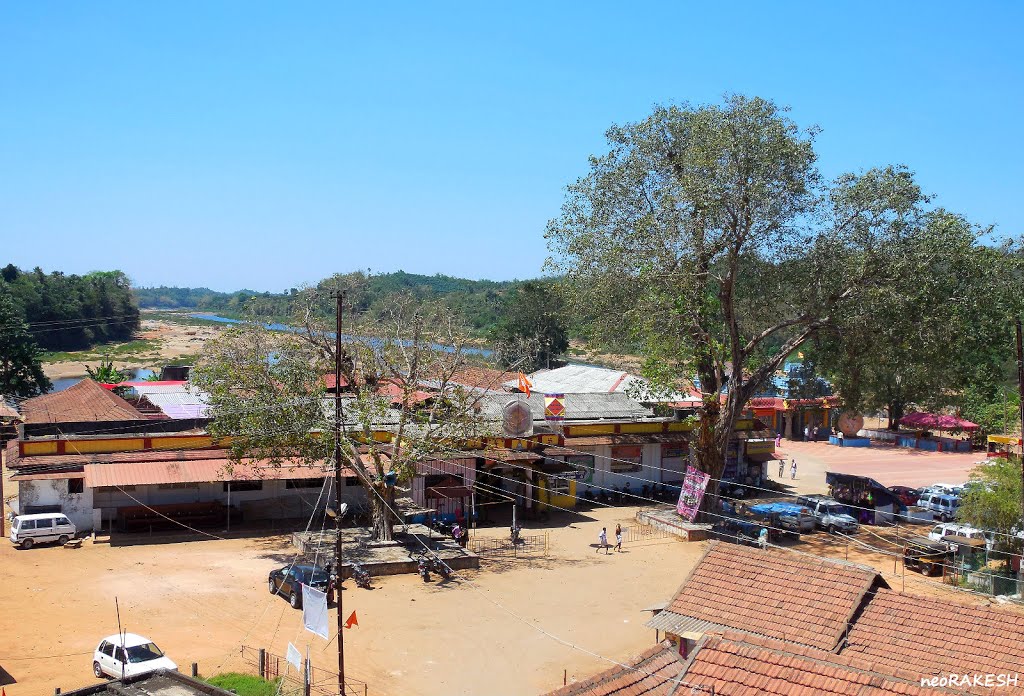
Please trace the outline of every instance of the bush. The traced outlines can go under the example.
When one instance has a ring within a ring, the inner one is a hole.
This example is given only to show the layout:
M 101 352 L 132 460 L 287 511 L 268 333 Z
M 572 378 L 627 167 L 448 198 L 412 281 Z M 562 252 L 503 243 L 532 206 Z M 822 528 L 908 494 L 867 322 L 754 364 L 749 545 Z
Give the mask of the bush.
M 225 673 L 206 679 L 207 683 L 222 689 L 236 692 L 240 696 L 275 696 L 278 692 L 278 686 L 280 678 L 270 681 L 255 675 L 236 673 Z

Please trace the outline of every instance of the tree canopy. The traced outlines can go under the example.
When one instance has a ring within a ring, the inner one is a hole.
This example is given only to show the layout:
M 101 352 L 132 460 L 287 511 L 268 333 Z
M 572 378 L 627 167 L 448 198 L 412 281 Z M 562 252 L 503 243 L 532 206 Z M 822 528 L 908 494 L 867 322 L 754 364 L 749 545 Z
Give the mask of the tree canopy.
M 503 301 L 500 313 L 501 318 L 491 336 L 494 341 L 499 360 L 506 367 L 514 366 L 521 371 L 531 371 L 551 367 L 552 360 L 556 360 L 569 347 L 568 319 L 564 302 L 550 281 L 526 281 L 510 291 Z
M 51 387 L 51 383 L 43 372 L 40 360 L 40 352 L 34 340 L 8 292 L 0 286 L 0 396 L 32 397 L 47 392 Z
M 407 298 L 379 312 L 346 314 L 342 348 L 343 432 L 340 466 L 351 470 L 366 490 L 374 539 L 391 540 L 396 494 L 385 475 L 392 472 L 399 485 L 413 478 L 417 461 L 450 457 L 453 442 L 486 432 L 473 406 L 477 396 L 457 385 L 452 378 L 467 362 L 467 345 L 459 324 L 447 310 Z M 212 434 L 232 437 L 232 457 L 237 460 L 249 457 L 280 465 L 291 460 L 323 465 L 327 476 L 333 469 L 334 410 L 325 387 L 334 380 L 333 294 L 337 289 L 358 297 L 360 286 L 351 278 L 337 277 L 333 289 L 322 286 L 301 292 L 292 323 L 301 329 L 298 333 L 272 332 L 253 322 L 227 331 L 207 344 L 193 372 L 193 381 L 210 395 Z
M 119 271 L 97 271 L 82 276 L 65 274 L 60 272 L 45 273 L 38 267 L 27 273 L 10 264 L 0 270 L 0 283 L 9 293 L 24 320 L 30 324 L 38 345 L 45 350 L 81 350 L 100 343 L 129 340 L 140 326 L 140 314 L 127 276 Z
M 570 186 L 560 215 L 547 225 L 551 269 L 565 274 L 573 310 L 609 341 L 624 335 L 643 349 L 649 378 L 679 386 L 692 379 L 702 389 L 704 414 L 694 445 L 698 467 L 712 475 L 712 488 L 724 469 L 724 448 L 744 407 L 795 349 L 832 327 L 848 327 L 860 311 L 886 305 L 896 291 L 936 268 L 937 226 L 929 223 L 925 197 L 907 168 L 891 165 L 824 181 L 816 168 L 815 129 L 802 129 L 779 107 L 765 99 L 731 96 L 719 105 L 657 107 L 645 120 L 608 129 L 608 152 L 591 158 L 589 172 Z M 927 313 L 939 294 L 936 289 L 923 298 L 918 311 Z M 887 317 L 859 316 L 868 326 Z

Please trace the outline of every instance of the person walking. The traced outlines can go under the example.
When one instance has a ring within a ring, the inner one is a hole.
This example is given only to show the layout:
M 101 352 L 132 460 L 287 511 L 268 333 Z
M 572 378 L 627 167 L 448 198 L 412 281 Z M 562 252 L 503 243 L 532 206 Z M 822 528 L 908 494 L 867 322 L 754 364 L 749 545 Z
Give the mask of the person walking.
M 804 431 L 804 437 L 805 441 L 810 441 L 810 434 L 811 436 L 810 426 L 805 426 Z
M 781 447 L 781 444 L 782 436 L 781 432 L 778 432 L 775 439 L 775 448 L 777 449 Z
M 616 541 L 615 550 L 622 552 L 622 529 L 620 524 L 616 524 L 615 535 Z
M 797 464 L 794 458 L 791 462 L 791 479 L 795 481 L 797 469 Z
M 784 474 L 785 464 L 785 460 L 781 458 L 780 457 L 779 464 L 779 471 L 778 476 L 780 480 L 783 478 Z
M 603 547 L 606 551 L 606 556 L 609 552 L 608 549 L 609 545 L 608 544 L 607 531 L 605 527 L 601 527 L 603 528 L 599 534 L 599 543 L 596 552 L 599 552 Z

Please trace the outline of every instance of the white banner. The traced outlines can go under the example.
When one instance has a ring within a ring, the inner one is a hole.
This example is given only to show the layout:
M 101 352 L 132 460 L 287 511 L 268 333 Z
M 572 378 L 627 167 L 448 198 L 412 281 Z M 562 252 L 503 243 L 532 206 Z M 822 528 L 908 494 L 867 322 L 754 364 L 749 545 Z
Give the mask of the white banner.
M 302 588 L 303 602 L 303 620 L 305 628 L 313 633 L 326 639 L 329 638 L 327 597 L 325 593 L 303 584 Z
M 303 659 L 300 652 L 293 644 L 289 642 L 286 655 L 287 662 L 293 665 L 297 670 L 301 672 Z

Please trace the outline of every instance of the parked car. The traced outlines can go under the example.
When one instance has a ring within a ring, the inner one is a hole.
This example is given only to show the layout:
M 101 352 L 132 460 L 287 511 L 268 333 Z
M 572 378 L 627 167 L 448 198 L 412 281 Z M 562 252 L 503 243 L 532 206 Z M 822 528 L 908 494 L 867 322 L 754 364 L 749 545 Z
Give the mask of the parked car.
M 957 539 L 966 539 L 985 540 L 987 548 L 991 549 L 992 541 L 991 535 L 982 530 L 966 525 L 946 522 L 935 525 L 929 533 L 928 538 L 934 541 L 945 541 L 948 543 Z
M 288 598 L 291 606 L 297 609 L 302 607 L 302 586 L 307 585 L 313 588 L 326 593 L 329 603 L 333 601 L 333 583 L 331 577 L 326 570 L 317 566 L 309 565 L 288 565 L 270 572 L 268 580 L 270 594 L 278 594 Z
M 177 665 L 164 654 L 150 639 L 136 634 L 128 633 L 111 635 L 102 640 L 94 651 L 93 662 L 93 672 L 96 677 L 101 678 L 106 675 L 114 678 L 131 677 L 161 670 L 177 670 Z
M 795 503 L 781 502 L 754 504 L 747 509 L 756 517 L 767 522 L 771 525 L 796 534 L 814 532 L 815 520 L 808 507 Z
M 960 505 L 960 498 L 951 495 L 939 493 L 926 493 L 917 501 L 917 505 L 931 512 L 933 516 L 945 522 L 950 521 L 955 518 L 958 509 Z
M 921 537 L 911 537 L 905 541 L 903 557 L 905 566 L 927 575 L 941 574 L 944 564 L 953 562 L 953 553 L 945 543 Z
M 891 486 L 887 489 L 893 494 L 902 505 L 907 507 L 916 505 L 922 493 L 917 489 L 905 486 Z
M 9 539 L 12 543 L 24 549 L 31 549 L 36 543 L 57 542 L 62 545 L 74 538 L 77 531 L 75 526 L 63 513 L 40 513 L 36 514 L 20 515 L 13 518 Z
M 807 507 L 814 518 L 816 526 L 834 533 L 838 530 L 847 533 L 855 533 L 858 528 L 858 522 L 846 512 L 845 508 L 837 501 L 826 496 L 803 496 L 797 498 L 797 502 Z
M 925 488 L 922 492 L 943 494 L 958 497 L 962 496 L 963 486 L 959 485 L 944 483 L 935 483 Z

